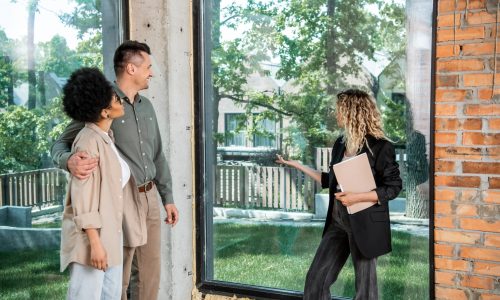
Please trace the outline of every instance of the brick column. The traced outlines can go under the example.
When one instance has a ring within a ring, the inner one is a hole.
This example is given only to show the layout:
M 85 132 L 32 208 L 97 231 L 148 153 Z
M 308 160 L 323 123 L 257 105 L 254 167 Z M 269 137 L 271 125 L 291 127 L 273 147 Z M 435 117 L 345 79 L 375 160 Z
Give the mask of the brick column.
M 500 299 L 500 93 L 500 74 L 498 72 L 494 87 L 495 56 L 500 56 L 500 38 L 496 38 L 497 20 L 497 0 L 440 0 L 438 5 L 436 60 L 435 145 L 435 269 L 436 299 Z M 500 58 L 496 58 L 497 73 L 500 69 Z

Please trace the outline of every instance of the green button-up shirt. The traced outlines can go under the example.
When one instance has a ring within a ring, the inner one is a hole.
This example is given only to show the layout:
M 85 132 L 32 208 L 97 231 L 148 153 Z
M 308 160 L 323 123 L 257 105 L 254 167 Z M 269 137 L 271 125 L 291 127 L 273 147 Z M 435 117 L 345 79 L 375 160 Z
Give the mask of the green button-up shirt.
M 113 131 L 115 139 L 115 144 L 122 156 L 127 162 L 138 185 L 141 185 L 149 181 L 153 180 L 158 188 L 163 204 L 167 204 L 174 203 L 173 199 L 171 179 L 171 175 L 167 161 L 163 153 L 160 133 L 155 112 L 151 103 L 147 98 L 137 93 L 133 105 L 124 93 L 114 84 L 114 89 L 118 96 L 124 100 L 125 115 L 114 120 L 111 127 Z M 58 139 L 52 146 L 51 153 L 54 164 L 60 168 L 67 170 L 67 162 L 71 154 L 71 147 L 74 140 L 79 131 L 84 127 L 84 123 L 72 121 Z

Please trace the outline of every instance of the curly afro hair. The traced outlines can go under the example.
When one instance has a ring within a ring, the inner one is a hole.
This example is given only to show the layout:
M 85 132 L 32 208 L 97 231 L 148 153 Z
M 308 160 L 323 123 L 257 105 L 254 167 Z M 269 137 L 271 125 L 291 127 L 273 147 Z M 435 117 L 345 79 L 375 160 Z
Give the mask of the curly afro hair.
M 101 111 L 111 105 L 113 90 L 111 85 L 98 68 L 81 68 L 72 73 L 69 79 L 63 88 L 64 97 L 63 98 L 63 108 L 67 115 L 76 121 L 85 122 L 95 122 L 99 120 Z

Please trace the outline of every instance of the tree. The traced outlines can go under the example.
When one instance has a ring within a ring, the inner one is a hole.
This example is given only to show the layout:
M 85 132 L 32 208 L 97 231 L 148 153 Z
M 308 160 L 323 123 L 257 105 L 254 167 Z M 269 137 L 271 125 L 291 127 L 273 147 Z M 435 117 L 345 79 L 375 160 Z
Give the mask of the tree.
M 43 43 L 43 42 L 38 45 L 38 69 L 47 72 L 51 72 L 60 77 L 69 77 L 73 71 L 79 68 L 82 64 L 75 52 L 68 47 L 65 38 L 59 35 L 54 35 L 50 41 Z
M 37 11 L 38 4 L 39 0 L 29 0 L 28 5 L 28 22 L 27 45 L 28 73 L 29 95 L 28 104 L 28 108 L 32 109 L 36 107 L 36 87 L 35 58 L 34 33 L 35 15 Z
M 78 30 L 78 37 L 81 41 L 78 43 L 76 54 L 79 56 L 82 66 L 103 68 L 102 47 L 102 23 L 101 0 L 73 0 L 76 4 L 75 9 L 70 13 L 64 14 L 60 16 L 60 20 L 65 24 Z
M 362 76 L 361 62 L 367 58 L 373 58 L 376 50 L 384 50 L 384 45 L 378 36 L 379 26 L 385 18 L 394 18 L 391 14 L 374 14 L 367 9 L 367 5 L 376 5 L 380 8 L 397 5 L 379 0 L 352 0 L 348 1 L 320 0 L 301 1 L 297 0 L 259 1 L 250 0 L 240 6 L 236 4 L 220 9 L 220 1 L 214 1 L 212 32 L 212 63 L 214 90 L 213 95 L 216 114 L 220 99 L 228 98 L 245 107 L 249 118 L 253 108 L 258 107 L 276 119 L 288 116 L 307 142 L 301 155 L 306 162 L 311 162 L 314 147 L 330 144 L 337 130 L 334 119 L 331 113 L 337 91 L 350 84 L 350 78 Z M 278 59 L 279 65 L 275 77 L 286 81 L 294 85 L 293 91 L 255 91 L 246 86 L 248 75 L 257 73 L 265 75 L 269 71 L 262 67 L 264 63 Z M 237 38 L 226 40 L 221 37 L 221 28 L 240 31 Z M 388 9 L 389 12 L 401 11 Z M 215 124 L 214 132 L 218 132 Z

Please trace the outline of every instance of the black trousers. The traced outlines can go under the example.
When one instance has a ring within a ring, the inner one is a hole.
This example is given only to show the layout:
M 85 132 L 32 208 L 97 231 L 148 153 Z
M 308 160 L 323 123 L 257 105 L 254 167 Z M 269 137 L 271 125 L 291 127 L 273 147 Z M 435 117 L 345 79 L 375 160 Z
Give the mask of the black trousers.
M 355 283 L 356 295 L 354 299 L 359 300 L 378 300 L 378 293 L 376 269 L 376 258 L 369 259 L 362 256 L 353 238 L 348 219 L 347 211 L 343 211 L 344 207 L 339 207 L 340 203 L 337 202 L 334 211 L 334 215 L 333 222 L 328 228 L 320 243 L 306 277 L 304 292 L 304 300 L 331 300 L 330 287 L 336 280 L 350 253 L 355 270 Z

